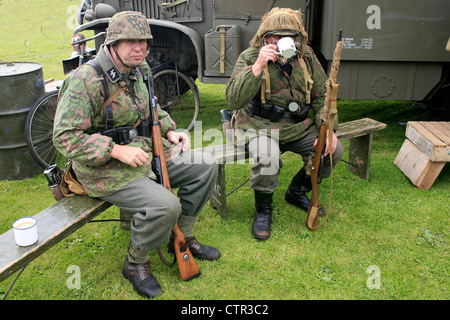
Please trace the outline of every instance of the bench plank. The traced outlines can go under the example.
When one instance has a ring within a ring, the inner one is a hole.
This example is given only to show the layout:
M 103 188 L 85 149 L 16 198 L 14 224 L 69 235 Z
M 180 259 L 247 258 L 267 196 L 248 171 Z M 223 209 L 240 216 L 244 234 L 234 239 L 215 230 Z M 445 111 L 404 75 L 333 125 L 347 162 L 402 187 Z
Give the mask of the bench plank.
M 201 153 L 207 154 L 211 156 L 216 159 L 217 163 L 222 164 L 247 159 L 249 156 L 248 151 L 245 150 L 245 146 L 238 146 L 232 143 L 225 144 L 207 147 L 199 149 L 203 152 Z
M 387 125 L 378 121 L 368 118 L 360 119 L 339 124 L 336 134 L 337 137 L 342 140 L 354 138 L 371 134 L 380 130 L 385 129 Z
M 14 234 L 12 229 L 8 231 L 0 236 L 0 282 L 22 268 L 50 248 L 88 222 L 100 213 L 112 205 L 97 198 L 91 198 L 87 196 L 77 196 L 64 198 L 33 217 L 37 219 L 38 237 L 38 242 L 28 247 L 20 247 L 16 245 L 14 238 Z

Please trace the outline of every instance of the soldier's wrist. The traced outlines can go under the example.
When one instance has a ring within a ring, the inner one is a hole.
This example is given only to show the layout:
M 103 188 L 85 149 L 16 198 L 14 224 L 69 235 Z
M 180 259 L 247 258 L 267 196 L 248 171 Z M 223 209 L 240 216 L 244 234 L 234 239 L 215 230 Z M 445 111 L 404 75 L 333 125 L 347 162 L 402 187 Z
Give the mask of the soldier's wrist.
M 175 131 L 172 129 L 170 129 L 166 132 L 165 137 L 168 138 L 169 138 L 169 133 Z

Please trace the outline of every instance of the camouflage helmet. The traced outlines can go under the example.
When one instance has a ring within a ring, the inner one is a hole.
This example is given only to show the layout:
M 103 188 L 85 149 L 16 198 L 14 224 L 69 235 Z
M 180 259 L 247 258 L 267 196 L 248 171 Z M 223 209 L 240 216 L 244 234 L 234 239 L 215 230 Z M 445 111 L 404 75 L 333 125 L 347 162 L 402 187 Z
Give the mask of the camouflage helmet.
M 307 34 L 302 21 L 302 14 L 300 10 L 295 10 L 288 8 L 281 8 L 275 7 L 263 16 L 258 30 L 254 37 L 250 42 L 250 46 L 258 48 L 263 45 L 263 38 L 270 35 L 293 36 L 301 36 L 300 45 L 300 51 L 302 55 L 305 50 L 308 39 L 308 34 Z
M 107 33 L 105 41 L 105 44 L 108 45 L 112 44 L 119 40 L 137 39 L 142 40 L 146 39 L 148 40 L 153 38 L 147 20 L 143 14 L 139 12 L 131 11 L 124 11 L 115 14 L 109 21 L 109 25 L 106 31 Z

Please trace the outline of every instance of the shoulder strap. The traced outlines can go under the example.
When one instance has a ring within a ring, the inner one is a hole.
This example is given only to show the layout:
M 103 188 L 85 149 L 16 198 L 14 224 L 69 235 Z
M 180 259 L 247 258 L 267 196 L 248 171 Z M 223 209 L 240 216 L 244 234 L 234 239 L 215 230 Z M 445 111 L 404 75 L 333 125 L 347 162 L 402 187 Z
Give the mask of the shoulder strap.
M 263 104 L 266 103 L 267 100 L 270 100 L 271 96 L 270 75 L 268 69 L 268 65 L 266 65 L 266 66 L 263 70 L 262 78 L 261 93 L 261 101 Z
M 120 93 L 122 91 L 126 88 L 123 87 L 119 87 L 106 101 L 104 101 L 100 107 L 100 112 L 103 112 L 106 107 L 111 107 L 111 103 Z
M 107 84 L 106 77 L 103 72 L 103 71 L 99 65 L 95 60 L 90 60 L 85 64 L 88 64 L 95 69 L 100 78 L 101 76 L 104 89 L 105 96 L 105 100 L 102 104 L 100 108 L 100 112 L 103 112 L 102 127 L 102 131 L 113 127 L 113 115 L 111 103 L 114 98 L 120 93 L 119 89 L 124 89 L 120 87 L 111 97 L 110 93 L 109 88 Z
M 305 62 L 303 58 L 303 57 L 298 56 L 298 58 L 299 62 L 304 74 L 305 80 L 306 91 L 305 93 L 306 99 L 306 104 L 309 105 L 311 104 L 311 92 L 314 81 L 312 79 L 309 73 Z
M 305 62 L 302 57 L 298 56 L 298 59 L 303 72 L 304 73 L 306 90 L 305 95 L 306 105 L 311 105 L 311 92 L 314 81 L 312 79 L 309 73 Z M 261 99 L 262 103 L 264 103 L 271 98 L 270 77 L 268 69 L 268 66 L 266 66 L 263 71 L 262 79 L 261 92 Z

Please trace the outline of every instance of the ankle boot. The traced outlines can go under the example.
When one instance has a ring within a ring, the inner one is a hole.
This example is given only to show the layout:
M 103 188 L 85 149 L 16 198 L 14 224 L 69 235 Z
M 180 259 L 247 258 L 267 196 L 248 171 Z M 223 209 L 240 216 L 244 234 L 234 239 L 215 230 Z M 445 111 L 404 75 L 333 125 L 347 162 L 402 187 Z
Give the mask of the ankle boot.
M 270 236 L 271 223 L 272 217 L 272 200 L 273 194 L 264 193 L 254 190 L 255 200 L 255 209 L 254 218 L 252 226 L 252 234 L 255 239 L 263 240 L 267 240 Z
M 152 274 L 149 261 L 142 263 L 137 264 L 129 262 L 128 258 L 126 258 L 122 272 L 123 276 L 130 281 L 135 291 L 140 295 L 147 298 L 153 298 L 161 295 L 163 291 L 161 287 L 156 278 Z
M 190 236 L 185 238 L 185 244 L 189 249 L 194 257 L 202 260 L 206 260 L 213 261 L 219 259 L 221 255 L 220 251 L 214 247 L 202 244 L 194 236 Z M 175 249 L 174 248 L 174 238 L 171 234 L 167 247 L 168 253 L 174 253 Z
M 310 201 L 306 194 L 312 190 L 311 178 L 308 175 L 307 177 L 305 168 L 302 168 L 293 178 L 285 194 L 285 200 L 289 203 L 298 207 L 306 212 L 309 210 Z M 323 217 L 325 214 L 324 209 L 319 204 L 318 215 Z

